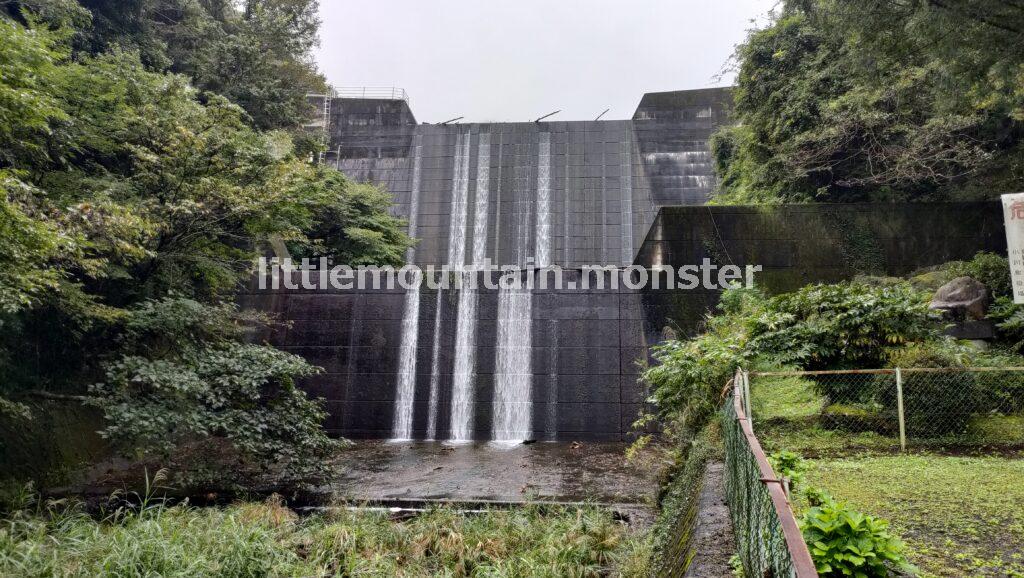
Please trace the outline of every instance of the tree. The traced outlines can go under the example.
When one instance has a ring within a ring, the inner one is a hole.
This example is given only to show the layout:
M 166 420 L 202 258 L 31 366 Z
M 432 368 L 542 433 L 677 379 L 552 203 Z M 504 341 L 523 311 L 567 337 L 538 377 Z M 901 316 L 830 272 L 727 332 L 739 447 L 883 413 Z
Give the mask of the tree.
M 0 14 L 0 121 L 0 371 L 0 414 L 25 416 L 16 399 L 28 389 L 91 395 L 111 420 L 104 432 L 119 446 L 157 457 L 200 439 L 224 441 L 237 457 L 260 464 L 276 463 L 292 474 L 312 473 L 332 446 L 321 428 L 323 409 L 295 386 L 295 380 L 316 370 L 297 357 L 245 340 L 244 324 L 268 320 L 249 318 L 224 305 L 250 276 L 267 240 L 277 236 L 303 252 L 327 252 L 352 263 L 396 264 L 410 243 L 402 221 L 389 215 L 390 196 L 372 187 L 353 184 L 336 170 L 312 166 L 297 155 L 288 132 L 258 130 L 247 112 L 224 96 L 195 88 L 187 76 L 147 67 L 141 46 L 118 42 L 96 55 L 73 51 L 72 46 L 95 32 L 91 29 L 73 30 L 66 19 L 40 21 L 34 13 L 19 11 L 20 21 Z M 204 2 L 190 5 L 234 18 L 242 17 L 230 3 Z M 133 3 L 127 3 L 123 17 L 131 19 Z M 143 14 L 153 4 L 139 2 Z
M 225 0 L 81 0 L 92 16 L 93 26 L 83 37 L 80 48 L 94 55 L 113 47 L 138 51 L 144 65 L 153 71 L 184 74 L 199 89 L 219 94 L 246 109 L 256 127 L 263 129 L 298 127 L 308 116 L 307 92 L 324 92 L 326 83 L 316 68 L 311 52 L 318 42 L 318 4 L 316 0 L 247 0 L 239 6 Z
M 738 124 L 720 131 L 712 140 L 725 202 L 909 200 L 982 198 L 1011 190 L 1022 175 L 1022 100 L 1020 79 L 1024 77 L 1024 55 L 1006 47 L 1020 44 L 1024 12 L 1018 4 L 981 0 L 964 3 L 927 0 L 879 1 L 794 0 L 787 3 L 772 26 L 752 33 L 736 54 L 739 68 L 735 115 Z

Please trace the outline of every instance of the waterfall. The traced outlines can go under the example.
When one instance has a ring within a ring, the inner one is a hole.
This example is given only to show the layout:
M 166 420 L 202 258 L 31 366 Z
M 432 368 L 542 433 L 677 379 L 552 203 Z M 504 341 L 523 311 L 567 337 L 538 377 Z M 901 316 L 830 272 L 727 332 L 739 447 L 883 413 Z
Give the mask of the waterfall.
M 536 265 L 541 268 L 551 266 L 551 246 L 550 175 L 551 151 L 550 144 L 550 133 L 540 133 L 540 140 L 538 150 L 537 199 L 536 244 Z
M 486 256 L 487 244 L 488 211 L 490 168 L 490 133 L 480 133 L 479 138 L 476 189 L 476 195 L 472 263 L 476 266 L 481 265 Z
M 437 430 L 438 408 L 440 389 L 440 351 L 442 339 L 442 325 L 443 291 L 440 285 L 437 290 L 434 329 L 434 341 L 432 349 L 431 373 L 428 405 L 427 440 L 435 440 Z
M 419 288 L 406 290 L 401 332 L 401 339 L 393 432 L 393 438 L 401 440 L 411 439 L 416 376 L 416 357 L 418 342 L 418 327 L 420 296 Z M 421 277 L 418 271 L 415 275 L 417 283 Z
M 453 374 L 450 439 L 460 441 L 472 440 L 473 434 L 474 397 L 473 392 L 474 383 L 475 343 L 477 308 L 477 293 L 475 289 L 463 287 L 460 291 Z
M 532 438 L 532 279 L 526 279 L 525 285 L 514 279 L 502 280 L 499 288 L 497 320 L 497 344 L 493 409 L 492 439 L 496 441 L 518 441 Z M 551 265 L 550 180 L 551 146 L 550 133 L 540 133 L 539 137 L 536 188 L 537 219 L 535 231 L 525 226 L 518 227 L 517 247 L 528 246 L 530 234 L 535 236 L 535 262 L 540 268 Z M 521 200 L 530 188 L 519 175 L 517 166 L 517 192 Z M 521 210 L 524 206 L 529 209 L 529 203 L 520 202 L 520 219 L 529 218 L 529 212 Z
M 475 344 L 477 321 L 477 307 L 478 295 L 476 287 L 465 285 L 460 289 L 456 334 L 455 357 L 451 402 L 451 419 L 450 440 L 464 441 L 473 439 L 475 356 Z M 486 255 L 489 189 L 490 137 L 489 133 L 481 133 L 478 137 L 476 195 L 473 230 L 472 268 L 461 276 L 464 282 L 468 281 L 470 276 L 475 275 L 475 267 L 481 265 Z
M 456 136 L 453 159 L 451 209 L 449 228 L 447 264 L 460 272 L 465 265 L 467 224 L 469 159 L 471 134 L 459 132 Z M 441 393 L 441 351 L 443 332 L 443 290 L 438 287 L 434 325 L 430 385 L 428 403 L 427 430 L 426 439 L 431 440 L 436 439 Z M 463 326 L 464 309 L 470 308 L 463 305 L 465 290 L 460 295 L 458 328 Z M 466 365 L 465 353 L 460 354 L 457 343 L 455 367 L 454 371 L 458 373 L 460 365 Z M 475 301 L 472 306 L 475 319 Z M 458 333 L 465 331 L 457 328 Z
M 493 417 L 492 439 L 498 441 L 512 441 L 532 438 L 532 292 L 526 287 L 505 288 L 504 282 L 499 290 L 497 322 L 498 326 Z
M 418 330 L 421 274 L 417 272 L 414 276 L 415 287 L 406 291 L 401 329 L 401 335 L 393 428 L 392 436 L 396 439 L 410 439 L 412 435 L 412 427 L 416 378 L 416 357 L 418 342 Z M 415 238 L 418 216 L 418 205 L 421 182 L 422 150 L 422 135 L 416 135 L 414 139 L 414 153 L 409 211 L 409 235 Z M 406 251 L 406 262 L 412 264 L 415 258 L 415 249 L 411 247 Z
M 467 228 L 468 188 L 469 156 L 471 135 L 458 133 L 456 141 L 452 182 L 451 210 L 448 243 L 448 265 L 460 269 L 465 265 L 465 246 Z

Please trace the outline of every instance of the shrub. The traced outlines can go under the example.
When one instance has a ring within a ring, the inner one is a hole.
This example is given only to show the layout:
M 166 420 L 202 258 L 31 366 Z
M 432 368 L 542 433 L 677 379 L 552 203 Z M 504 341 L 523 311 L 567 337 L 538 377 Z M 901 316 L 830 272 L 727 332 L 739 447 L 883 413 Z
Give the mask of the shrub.
M 770 357 L 783 364 L 792 364 L 808 370 L 878 367 L 885 361 L 888 351 L 906 344 L 938 338 L 939 332 L 938 317 L 928 309 L 927 294 L 914 290 L 906 281 L 891 285 L 874 286 L 857 283 L 841 283 L 830 285 L 811 285 L 792 293 L 776 296 L 767 302 L 760 314 L 749 319 L 749 355 Z M 832 402 L 864 402 L 865 391 L 847 380 L 815 380 L 817 390 Z
M 902 378 L 906 428 L 908 436 L 934 437 L 965 432 L 971 418 L 981 407 L 981 397 L 973 373 L 952 371 L 940 373 L 926 373 L 904 372 Z M 966 350 L 948 341 L 938 341 L 933 343 L 913 345 L 894 352 L 890 356 L 889 366 L 905 368 L 964 368 L 966 360 Z M 894 416 L 897 409 L 897 393 L 894 379 L 890 379 L 887 386 L 878 389 L 877 400 L 889 415 Z
M 822 492 L 811 489 L 814 497 L 811 501 L 819 504 L 807 510 L 800 521 L 801 530 L 809 548 L 819 574 L 822 578 L 849 576 L 869 578 L 889 576 L 889 566 L 911 573 L 915 570 L 904 555 L 905 546 L 901 540 L 889 533 L 886 521 L 862 514 L 831 498 Z
M 808 466 L 802 457 L 798 454 L 787 450 L 783 450 L 769 455 L 768 459 L 772 468 L 776 475 L 789 480 L 790 488 L 794 490 L 802 485 Z
M 1012 289 L 1009 264 L 1006 258 L 994 253 L 978 252 L 971 261 L 956 261 L 948 263 L 945 268 L 951 278 L 965 276 L 970 277 L 986 285 L 994 297 L 1008 296 L 1012 295 Z
M 337 445 L 320 427 L 326 416 L 321 404 L 308 398 L 295 384 L 295 379 L 315 373 L 316 369 L 298 357 L 267 346 L 240 343 L 232 339 L 240 330 L 240 316 L 232 306 L 208 306 L 189 299 L 169 298 L 148 302 L 133 310 L 125 329 L 124 355 L 106 365 L 106 381 L 92 387 L 93 404 L 102 409 L 108 423 L 101 433 L 128 453 L 168 460 L 179 449 L 193 442 L 203 442 L 202 452 L 182 465 L 190 470 L 182 473 L 182 482 L 192 486 L 210 483 L 232 483 L 240 473 L 240 464 L 251 465 L 287 479 L 306 479 L 324 473 L 326 459 Z M 222 457 L 217 454 L 225 442 L 228 446 Z
M 732 377 L 737 368 L 746 361 L 746 320 L 757 311 L 766 298 L 758 289 L 735 289 L 724 291 L 719 305 L 720 314 L 707 317 L 705 333 L 686 341 L 671 340 L 653 348 L 653 356 L 658 364 L 644 371 L 643 378 L 651 387 L 651 401 L 655 403 L 663 420 L 673 422 L 694 433 L 704 426 L 720 405 L 722 388 Z
M 1005 347 L 1016 353 L 1024 353 L 1024 306 L 1015 304 L 1010 297 L 997 297 L 988 312 L 987 318 L 995 323 L 998 339 Z
M 974 373 L 974 380 L 982 401 L 979 411 L 994 412 L 1005 414 L 1019 413 L 1024 409 L 1024 371 L 987 371 Z M 1001 367 L 1012 368 L 1024 367 L 1024 358 L 1014 354 L 994 349 L 988 351 L 974 352 L 970 360 L 970 365 L 977 367 L 986 367 L 997 368 Z

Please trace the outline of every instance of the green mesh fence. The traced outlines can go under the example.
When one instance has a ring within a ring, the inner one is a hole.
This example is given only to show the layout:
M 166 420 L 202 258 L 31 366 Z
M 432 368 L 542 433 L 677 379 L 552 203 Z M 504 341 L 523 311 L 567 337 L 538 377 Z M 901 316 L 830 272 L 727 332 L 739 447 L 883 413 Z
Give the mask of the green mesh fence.
M 726 492 L 740 559 L 746 576 L 773 578 L 797 576 L 779 515 L 754 452 L 743 430 L 743 422 L 739 419 L 733 398 L 731 396 L 724 409 L 723 422 L 723 435 L 726 453 Z
M 750 372 L 749 377 L 752 417 L 760 439 L 775 447 L 778 440 L 786 440 L 787 448 L 796 451 L 841 453 L 843 449 L 868 449 L 885 451 L 961 447 L 1024 447 L 1024 371 L 1016 368 L 905 368 L 814 372 Z

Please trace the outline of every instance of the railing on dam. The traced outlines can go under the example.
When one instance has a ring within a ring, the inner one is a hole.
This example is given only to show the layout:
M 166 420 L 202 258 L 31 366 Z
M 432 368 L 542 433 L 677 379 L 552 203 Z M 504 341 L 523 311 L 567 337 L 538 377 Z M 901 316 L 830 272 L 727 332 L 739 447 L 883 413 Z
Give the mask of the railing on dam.
M 386 100 L 400 100 L 408 103 L 410 99 L 405 89 L 396 87 L 340 87 L 332 91 L 334 97 L 343 98 L 379 99 Z
M 754 433 L 750 419 L 749 377 L 746 371 L 738 371 L 733 381 L 732 391 L 723 411 L 723 434 L 726 458 L 726 492 L 740 559 L 746 576 L 811 578 L 817 576 L 814 564 L 793 513 L 782 481 L 776 477 L 760 444 Z

